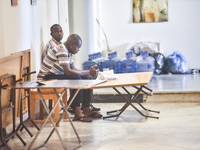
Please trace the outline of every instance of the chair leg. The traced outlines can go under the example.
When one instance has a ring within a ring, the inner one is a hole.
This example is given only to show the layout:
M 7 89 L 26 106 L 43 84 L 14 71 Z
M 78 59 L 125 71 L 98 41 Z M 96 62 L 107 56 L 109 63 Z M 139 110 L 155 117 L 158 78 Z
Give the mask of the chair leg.
M 52 110 L 53 100 L 49 100 L 49 109 Z
M 41 101 L 39 101 L 40 105 L 40 117 L 39 115 L 41 121 L 42 120 L 44 119 L 44 107 Z
M 67 106 L 67 93 L 68 95 L 67 90 L 63 96 L 63 102 L 65 105 L 66 108 Z M 64 111 L 63 109 L 64 117 L 64 119 L 68 119 L 67 115 Z
M 59 103 L 54 110 L 55 117 L 54 119 L 55 125 L 57 123 L 59 119 Z M 55 96 L 54 101 L 54 106 L 55 104 L 58 100 L 57 96 Z M 59 127 L 59 123 L 57 125 L 57 127 Z
M 35 96 L 32 94 L 30 94 L 30 107 L 31 105 L 30 112 L 30 116 L 32 120 L 35 120 Z M 34 126 L 32 122 L 30 122 L 30 127 L 33 127 Z

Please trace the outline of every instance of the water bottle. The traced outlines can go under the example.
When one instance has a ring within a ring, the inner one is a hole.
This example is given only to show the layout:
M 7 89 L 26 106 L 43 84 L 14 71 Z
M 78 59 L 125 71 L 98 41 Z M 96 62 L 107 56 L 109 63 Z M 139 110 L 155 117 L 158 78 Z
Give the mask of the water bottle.
M 94 61 L 98 64 L 98 68 L 101 72 L 103 69 L 102 64 L 105 60 L 104 56 L 103 58 L 100 52 L 98 52 L 94 54 L 96 54 L 96 59 Z
M 83 70 L 89 70 L 92 66 L 97 65 L 97 62 L 93 60 L 95 59 L 95 55 L 93 54 L 89 54 L 88 57 L 89 57 L 87 61 L 85 61 L 82 65 Z
M 155 66 L 155 61 L 153 57 L 149 56 L 149 52 L 147 51 L 145 51 L 141 50 L 140 55 L 136 57 L 136 72 L 153 72 L 154 74 Z
M 101 66 L 102 71 L 104 70 L 102 69 L 107 69 L 115 71 L 113 72 L 116 73 L 122 73 L 121 68 L 121 58 L 117 57 L 117 53 L 116 51 L 114 52 L 108 53 L 108 59 L 105 59 L 100 66 Z
M 126 58 L 122 60 L 122 73 L 131 73 L 136 72 L 136 55 L 132 52 L 134 51 L 130 51 L 126 52 Z

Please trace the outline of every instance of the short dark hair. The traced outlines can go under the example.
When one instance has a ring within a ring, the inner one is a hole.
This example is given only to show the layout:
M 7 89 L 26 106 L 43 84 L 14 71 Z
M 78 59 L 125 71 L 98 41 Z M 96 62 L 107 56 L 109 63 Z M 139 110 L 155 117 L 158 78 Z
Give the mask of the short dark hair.
M 55 27 L 60 26 L 58 27 L 62 27 L 58 24 L 55 24 L 51 26 L 50 31 L 53 32 L 54 28 Z
M 73 41 L 79 44 L 83 43 L 82 42 L 82 40 L 80 36 L 76 34 L 72 34 L 68 37 L 67 41 L 69 42 Z

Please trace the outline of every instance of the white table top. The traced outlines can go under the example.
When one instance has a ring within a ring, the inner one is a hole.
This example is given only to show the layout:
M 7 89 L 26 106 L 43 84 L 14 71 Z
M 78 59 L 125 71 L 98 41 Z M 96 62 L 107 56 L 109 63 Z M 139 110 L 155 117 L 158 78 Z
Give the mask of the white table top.
M 132 86 L 143 85 L 147 85 L 150 81 L 153 74 L 152 72 L 140 72 L 136 73 L 128 73 L 120 74 L 116 74 L 117 78 L 118 79 L 108 80 L 107 82 L 99 84 L 93 87 L 94 89 L 101 88 L 119 87 L 126 86 Z
M 26 89 L 41 88 L 39 89 L 46 88 L 44 89 L 49 88 L 59 88 L 76 89 L 88 89 L 94 86 L 103 82 L 105 82 L 105 80 L 55 80 L 39 81 L 39 82 L 36 80 L 32 80 L 30 81 L 26 81 L 20 84 L 18 84 L 14 87 L 11 88 L 20 89 L 28 88 Z
M 152 76 L 152 72 L 142 72 L 138 73 L 133 73 L 119 74 L 115 74 L 117 75 L 117 79 L 109 80 L 85 80 L 54 80 L 40 81 L 38 85 L 38 81 L 34 80 L 24 82 L 20 84 L 18 84 L 14 87 L 11 88 L 20 89 L 28 88 L 29 89 L 38 88 L 42 89 L 43 88 L 58 88 L 77 89 L 87 89 L 106 88 L 115 87 L 130 86 L 143 85 L 147 85 L 150 81 Z

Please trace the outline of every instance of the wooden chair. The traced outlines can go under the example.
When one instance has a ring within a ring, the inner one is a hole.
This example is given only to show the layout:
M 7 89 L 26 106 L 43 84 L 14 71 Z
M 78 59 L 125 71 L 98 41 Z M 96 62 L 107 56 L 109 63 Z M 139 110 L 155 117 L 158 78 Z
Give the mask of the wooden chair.
M 30 122 L 37 128 L 38 131 L 39 129 L 39 128 L 30 116 L 30 89 L 23 89 L 25 90 L 20 90 L 20 97 L 19 101 L 20 105 L 20 123 L 17 128 L 16 131 L 18 132 L 19 128 L 22 131 L 24 128 L 28 133 L 32 138 L 33 135 L 29 129 L 27 128 L 26 124 Z M 22 73 L 23 73 L 21 78 L 16 81 L 16 83 L 19 82 L 21 83 L 26 81 L 30 80 L 30 74 L 36 73 L 35 71 L 31 72 L 30 73 L 30 69 L 29 66 L 27 66 L 23 68 Z M 27 117 L 24 121 L 24 113 L 27 113 Z
M 16 118 L 16 112 L 15 114 L 16 108 L 16 100 L 15 89 L 7 89 L 8 86 L 15 86 L 16 76 L 13 74 L 4 75 L 0 76 L 0 142 L 0 147 L 3 146 L 5 146 L 8 150 L 12 150 L 11 149 L 7 143 L 8 141 L 16 135 L 23 144 L 24 145 L 26 145 L 25 141 L 23 140 L 17 132 L 15 128 Z M 6 133 L 6 129 L 5 128 L 12 123 L 12 131 L 11 131 L 8 133 Z
M 33 89 L 33 90 L 30 91 L 30 95 L 31 109 L 30 115 L 31 117 L 34 121 L 36 123 L 42 123 L 46 120 L 43 119 L 44 115 L 44 110 L 43 105 L 40 105 L 40 119 L 38 120 L 33 119 L 36 117 L 35 116 L 35 112 L 36 100 L 41 100 L 41 98 L 38 92 L 38 91 Z M 41 91 L 42 95 L 45 100 L 52 101 L 49 104 L 50 110 L 52 107 L 51 105 L 53 101 L 54 105 L 56 103 L 58 99 L 56 94 L 53 89 L 41 89 Z M 59 115 L 60 109 L 59 111 L 59 106 L 58 104 L 54 111 L 54 122 L 57 123 L 59 119 Z M 66 106 L 67 104 L 67 94 L 66 92 L 63 96 L 63 102 L 64 102 Z M 57 89 L 57 92 L 60 93 L 64 90 L 62 89 Z M 33 125 L 31 122 L 30 126 L 32 127 Z M 66 118 L 66 115 L 64 115 L 64 118 Z M 50 120 L 47 121 L 50 122 Z M 56 125 L 59 126 L 59 124 Z
M 42 123 L 46 120 L 42 119 L 41 118 L 43 118 L 43 116 L 40 116 L 40 118 L 40 120 L 36 120 L 34 119 L 35 117 L 35 110 L 36 100 L 41 100 L 41 98 L 37 90 L 32 90 L 30 91 L 31 107 L 31 117 L 34 121 L 36 123 Z M 54 105 L 56 103 L 58 99 L 56 94 L 54 93 L 53 89 L 41 89 L 42 95 L 45 100 L 53 101 Z M 54 111 L 54 116 L 55 114 L 54 121 L 56 123 L 57 123 L 59 119 L 59 105 L 57 105 Z M 44 107 L 40 108 L 40 112 L 41 112 L 41 110 L 43 115 L 43 108 Z M 58 93 L 60 93 L 59 90 Z M 47 121 L 50 122 L 50 120 Z M 32 124 L 31 125 L 32 127 Z M 59 124 L 58 125 L 59 127 Z
M 43 123 L 45 121 L 44 118 L 44 108 L 41 102 L 41 100 L 40 102 L 40 119 L 35 120 L 35 114 L 36 100 L 40 100 L 42 99 L 41 98 L 37 90 L 36 89 L 32 89 L 28 91 L 30 100 L 30 117 L 33 121 L 30 122 L 30 125 L 31 127 L 36 126 L 32 123 Z M 52 107 L 53 106 L 51 105 L 56 103 L 58 99 L 56 94 L 53 89 L 42 89 L 41 91 L 44 99 L 49 101 L 49 107 L 50 111 Z M 23 75 L 26 79 L 26 81 L 31 79 L 31 74 L 36 73 L 35 71 L 31 72 L 29 67 L 24 67 L 25 71 L 26 70 L 24 75 Z M 54 116 L 55 114 L 54 121 L 56 124 L 59 119 L 59 106 L 58 104 L 54 111 Z M 63 101 L 66 106 L 67 104 L 67 91 L 63 96 Z M 57 89 L 57 92 L 60 93 L 64 90 L 62 89 Z M 64 115 L 64 118 L 67 119 L 67 115 Z M 47 121 L 50 122 L 50 120 Z M 56 125 L 59 126 L 59 124 Z

